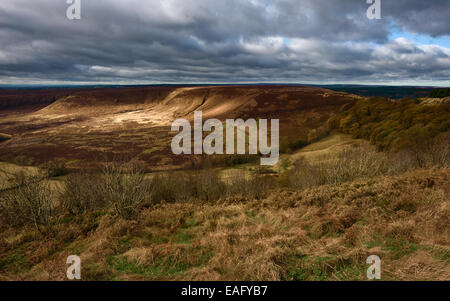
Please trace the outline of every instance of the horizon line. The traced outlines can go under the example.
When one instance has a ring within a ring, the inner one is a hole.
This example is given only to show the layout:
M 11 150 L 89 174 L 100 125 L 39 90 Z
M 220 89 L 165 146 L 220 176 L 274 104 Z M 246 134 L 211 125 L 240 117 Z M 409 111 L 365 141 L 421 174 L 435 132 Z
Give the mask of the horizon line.
M 232 83 L 134 83 L 105 83 L 102 82 L 98 83 L 45 83 L 5 84 L 0 83 L 0 88 L 40 88 L 53 87 L 57 88 L 78 87 L 130 87 L 175 86 L 199 86 L 197 87 L 206 86 L 262 86 L 266 85 L 271 86 L 320 86 L 344 86 L 367 87 L 399 87 L 422 88 L 450 88 L 450 85 L 441 85 L 413 84 L 409 83 L 401 84 L 374 84 L 336 83 L 325 83 L 321 84 L 315 83 L 294 83 L 272 82 Z

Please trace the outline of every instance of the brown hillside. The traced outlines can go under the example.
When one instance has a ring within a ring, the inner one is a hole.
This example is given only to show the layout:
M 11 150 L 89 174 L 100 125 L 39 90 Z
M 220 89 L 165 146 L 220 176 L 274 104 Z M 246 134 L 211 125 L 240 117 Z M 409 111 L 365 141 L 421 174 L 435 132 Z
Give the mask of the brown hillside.
M 345 105 L 353 104 L 359 96 L 319 88 L 290 86 L 209 86 L 207 87 L 143 87 L 107 89 L 103 88 L 96 89 L 38 90 L 34 96 L 37 100 L 44 95 L 49 99 L 57 99 L 50 104 L 34 111 L 17 114 L 11 109 L 5 112 L 0 122 L 0 132 L 13 135 L 14 138 L 2 144 L 0 151 L 0 160 L 17 161 L 17 157 L 21 158 L 19 163 L 34 164 L 57 158 L 67 161 L 81 160 L 91 162 L 125 156 L 147 162 L 152 166 L 167 166 L 184 164 L 186 158 L 171 156 L 170 151 L 170 124 L 176 118 L 192 118 L 194 110 L 202 110 L 205 119 L 214 117 L 223 120 L 227 118 L 280 118 L 281 140 L 306 139 L 310 131 L 324 125 L 330 116 Z M 32 92 L 26 91 L 27 97 L 33 98 Z

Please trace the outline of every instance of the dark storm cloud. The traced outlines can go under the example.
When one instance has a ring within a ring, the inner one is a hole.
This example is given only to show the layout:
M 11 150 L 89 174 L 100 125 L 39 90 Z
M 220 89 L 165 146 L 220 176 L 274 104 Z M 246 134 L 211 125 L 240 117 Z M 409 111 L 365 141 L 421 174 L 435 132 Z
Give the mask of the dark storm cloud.
M 420 1 L 382 0 L 382 20 L 369 20 L 366 16 L 367 5 L 365 0 L 306 0 L 302 1 L 288 0 L 231 0 L 223 1 L 201 0 L 194 1 L 180 0 L 149 1 L 135 0 L 82 0 L 82 21 L 67 21 L 65 0 L 1 0 L 0 5 L 0 83 L 35 81 L 150 82 L 256 82 L 349 81 L 371 82 L 420 80 L 425 81 L 448 81 L 450 66 L 450 50 L 441 46 L 419 45 L 405 39 L 389 40 L 390 30 L 394 27 L 411 32 L 437 37 L 450 35 L 448 23 L 449 1 Z
M 450 1 L 446 0 L 418 1 L 402 0 L 383 1 L 384 11 L 385 15 L 397 23 L 402 29 L 422 34 L 426 34 L 435 37 L 450 35 L 450 27 L 449 23 L 450 15 Z

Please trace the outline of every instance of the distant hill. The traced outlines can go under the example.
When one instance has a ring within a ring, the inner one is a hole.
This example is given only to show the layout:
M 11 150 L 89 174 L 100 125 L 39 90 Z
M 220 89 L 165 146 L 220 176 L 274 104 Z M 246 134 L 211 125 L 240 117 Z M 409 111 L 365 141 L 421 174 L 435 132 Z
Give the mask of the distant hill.
M 435 89 L 432 87 L 416 87 L 394 86 L 373 86 L 343 85 L 321 85 L 321 87 L 340 92 L 345 92 L 362 96 L 371 97 L 385 97 L 393 99 L 409 98 L 413 99 L 430 96 L 430 93 Z
M 299 88 L 307 86 L 327 89 L 339 92 L 344 92 L 366 97 L 385 97 L 393 99 L 409 98 L 413 99 L 425 97 L 435 97 L 440 98 L 449 96 L 449 88 L 438 89 L 431 87 L 392 86 L 352 85 L 314 85 L 292 84 L 264 84 L 220 85 L 200 85 L 190 84 L 178 85 L 163 85 L 125 85 L 57 86 L 11 86 L 0 85 L 0 109 L 9 108 L 26 105 L 35 105 L 39 104 L 44 105 L 50 104 L 58 99 L 76 94 L 90 94 L 101 95 L 105 93 L 110 94 L 117 94 L 129 99 L 129 95 L 138 90 L 140 94 L 150 92 L 151 95 L 156 91 L 172 91 L 178 88 L 183 88 L 217 87 L 217 86 L 230 88 L 237 87 L 258 87 L 263 88 L 272 87 Z

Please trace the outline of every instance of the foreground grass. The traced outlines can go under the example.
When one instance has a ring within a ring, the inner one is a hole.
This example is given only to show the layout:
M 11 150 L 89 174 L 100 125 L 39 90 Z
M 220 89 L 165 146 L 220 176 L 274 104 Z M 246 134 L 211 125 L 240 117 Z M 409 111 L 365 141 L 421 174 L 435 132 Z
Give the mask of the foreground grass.
M 135 220 L 127 221 L 108 211 L 95 211 L 76 216 L 66 216 L 50 234 L 39 234 L 30 227 L 20 229 L 3 226 L 0 237 L 0 280 L 65 280 L 67 255 L 77 254 L 82 258 L 82 280 L 366 280 L 366 268 L 365 259 L 374 253 L 382 258 L 382 280 L 450 280 L 449 181 L 450 168 L 437 170 L 415 170 L 396 176 L 382 176 L 349 182 L 338 186 L 325 185 L 298 191 L 283 189 L 273 191 L 260 200 L 237 196 L 207 202 L 193 201 L 142 205 Z

